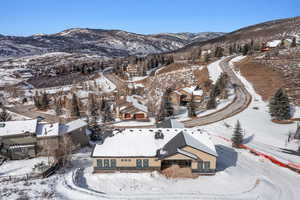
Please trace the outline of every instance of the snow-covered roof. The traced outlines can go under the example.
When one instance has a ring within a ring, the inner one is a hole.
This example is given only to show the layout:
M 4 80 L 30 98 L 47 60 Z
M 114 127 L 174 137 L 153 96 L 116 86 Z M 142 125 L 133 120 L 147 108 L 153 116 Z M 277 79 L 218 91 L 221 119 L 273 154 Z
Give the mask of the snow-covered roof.
M 181 89 L 184 91 L 190 94 L 192 94 L 198 96 L 202 96 L 203 95 L 203 91 L 200 89 L 196 90 L 197 87 L 195 86 L 190 86 L 192 87 L 188 87 Z
M 267 42 L 266 46 L 269 47 L 276 47 L 280 45 L 281 44 L 281 40 L 275 40 Z
M 140 110 L 144 112 L 148 112 L 148 108 L 144 105 L 140 103 L 138 99 L 137 99 L 132 96 L 127 96 L 126 99 L 127 101 L 132 103 L 133 106 Z
M 92 157 L 130 157 L 134 156 L 143 157 L 153 157 L 157 156 L 157 150 L 163 149 L 163 152 L 168 153 L 168 149 L 164 149 L 164 146 L 176 136 L 184 133 L 184 137 L 182 143 L 186 143 L 186 144 L 213 155 L 217 155 L 214 145 L 207 134 L 199 131 L 198 129 L 171 128 L 169 129 L 126 129 L 120 132 L 114 130 L 114 136 L 106 138 L 103 144 L 97 144 L 94 148 L 92 153 Z M 164 137 L 163 139 L 155 139 L 155 133 L 160 130 L 163 133 Z M 187 155 L 191 157 L 193 155 Z
M 37 124 L 37 120 L 35 119 L 33 120 L 14 121 L 2 122 L 0 122 L 0 136 L 7 136 L 20 134 L 29 133 L 34 133 L 36 132 Z
M 59 129 L 59 133 L 62 134 L 69 133 L 80 128 L 87 126 L 87 122 L 84 121 L 80 119 L 79 119 L 72 121 L 66 124 L 64 124 L 60 125 Z
M 59 134 L 59 123 L 56 123 L 52 124 L 39 124 L 37 125 L 37 129 L 36 133 L 37 137 L 45 137 L 58 136 Z

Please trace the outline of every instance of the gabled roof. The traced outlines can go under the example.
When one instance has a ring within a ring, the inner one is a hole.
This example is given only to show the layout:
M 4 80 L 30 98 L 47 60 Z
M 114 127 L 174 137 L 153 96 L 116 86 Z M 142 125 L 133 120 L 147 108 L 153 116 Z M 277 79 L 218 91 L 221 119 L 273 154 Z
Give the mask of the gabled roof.
M 36 133 L 37 124 L 37 120 L 35 119 L 33 120 L 14 121 L 2 122 L 0 122 L 0 137 L 2 136 L 6 136 L 22 134 L 27 133 Z
M 162 148 L 164 153 L 166 154 L 161 154 L 160 157 L 167 157 L 174 154 L 178 152 L 181 153 L 177 150 L 182 150 L 180 149 L 186 146 L 189 146 L 196 149 L 207 153 L 217 157 L 218 156 L 215 150 L 214 150 L 192 136 L 183 131 L 182 131 L 173 138 Z
M 146 106 L 139 102 L 140 101 L 132 96 L 127 96 L 126 99 L 129 103 L 130 101 L 134 107 L 144 112 L 148 112 L 148 108 Z
M 84 121 L 80 119 L 79 119 L 72 121 L 66 124 L 64 124 L 60 125 L 59 129 L 59 133 L 62 134 L 69 133 L 80 128 L 82 128 L 86 126 L 87 126 L 87 122 Z
M 59 134 L 59 123 L 56 123 L 52 124 L 39 124 L 37 125 L 37 129 L 36 133 L 37 137 L 45 137 L 58 136 Z
M 161 129 L 127 129 L 120 131 L 113 131 L 114 136 L 106 138 L 102 145 L 96 145 L 92 153 L 92 157 L 156 157 L 160 158 L 172 155 L 176 153 L 182 154 L 189 157 L 193 159 L 197 159 L 197 156 L 189 152 L 185 151 L 181 148 L 185 146 L 191 146 L 191 147 L 215 156 L 217 156 L 216 150 L 214 145 L 207 134 L 199 131 L 199 129 L 188 129 L 172 128 L 170 129 L 165 128 Z M 158 131 L 163 132 L 164 137 L 160 139 L 155 139 L 155 135 Z

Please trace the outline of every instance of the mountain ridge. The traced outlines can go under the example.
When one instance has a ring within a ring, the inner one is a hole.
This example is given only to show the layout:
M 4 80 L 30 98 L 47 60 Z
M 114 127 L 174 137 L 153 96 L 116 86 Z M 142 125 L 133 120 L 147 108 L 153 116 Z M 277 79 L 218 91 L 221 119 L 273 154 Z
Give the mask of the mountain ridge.
M 146 35 L 115 29 L 111 30 L 103 29 L 77 28 L 72 28 L 53 34 L 36 34 L 29 36 L 14 36 L 0 35 L 0 57 L 18 57 L 36 55 L 54 52 L 79 53 L 85 53 L 97 55 L 103 57 L 113 58 L 116 57 L 124 57 L 132 55 L 141 55 L 139 56 L 155 53 L 162 53 L 172 51 L 182 47 L 192 42 L 193 42 L 192 37 L 188 37 L 187 34 L 191 34 L 195 37 L 199 36 L 197 39 L 202 41 L 210 38 L 218 37 L 224 33 L 216 32 L 194 33 L 185 33 L 186 35 L 182 33 L 160 34 L 150 34 Z

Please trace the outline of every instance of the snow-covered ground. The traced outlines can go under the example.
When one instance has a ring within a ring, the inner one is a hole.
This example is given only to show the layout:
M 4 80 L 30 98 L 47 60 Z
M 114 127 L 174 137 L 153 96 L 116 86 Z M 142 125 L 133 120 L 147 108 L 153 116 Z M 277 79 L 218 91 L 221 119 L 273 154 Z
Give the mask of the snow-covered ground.
M 36 164 L 40 163 L 41 162 L 47 163 L 48 161 L 49 160 L 45 157 L 41 157 L 37 158 L 24 160 L 16 160 L 12 161 L 4 162 L 4 164 L 0 166 L 0 179 L 2 175 L 3 176 L 7 176 L 18 175 L 22 175 L 33 172 L 32 171 L 32 167 Z
M 223 58 L 208 65 L 207 68 L 209 73 L 209 77 L 213 82 L 215 84 L 222 72 L 222 70 L 220 66 L 220 62 L 224 59 L 226 58 Z
M 238 76 L 252 96 L 253 98 L 251 103 L 248 108 L 239 114 L 225 120 L 210 125 L 204 126 L 204 129 L 216 135 L 220 135 L 229 138 L 232 136 L 233 128 L 237 120 L 239 120 L 245 132 L 245 139 L 248 146 L 253 147 L 261 151 L 272 155 L 279 159 L 289 161 L 300 164 L 300 156 L 295 155 L 286 153 L 283 153 L 283 149 L 297 150 L 297 145 L 293 144 L 293 142 L 287 144 L 287 140 L 289 132 L 295 132 L 297 127 L 296 123 L 292 124 L 277 124 L 272 122 L 270 115 L 268 111 L 268 102 L 264 102 L 261 97 L 261 96 L 256 93 L 251 83 L 246 80 L 239 72 L 236 72 L 237 77 Z M 300 117 L 300 107 L 295 107 L 294 118 Z M 238 61 L 244 57 L 237 57 L 231 64 Z M 231 126 L 227 128 L 223 125 L 226 124 Z

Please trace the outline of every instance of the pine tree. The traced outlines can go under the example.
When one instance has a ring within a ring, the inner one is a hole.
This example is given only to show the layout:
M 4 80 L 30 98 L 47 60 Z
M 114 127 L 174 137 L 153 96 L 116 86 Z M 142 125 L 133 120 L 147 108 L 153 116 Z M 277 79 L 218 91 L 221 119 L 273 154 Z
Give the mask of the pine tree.
M 41 109 L 42 105 L 41 104 L 40 97 L 38 93 L 39 92 L 36 92 L 34 98 L 33 96 L 34 105 L 35 105 L 37 109 Z
M 47 94 L 44 92 L 40 100 L 41 107 L 39 107 L 43 110 L 44 110 L 48 109 L 49 105 L 49 100 Z
M 291 47 L 296 47 L 297 43 L 296 45 L 296 38 L 294 37 L 291 44 Z
M 208 110 L 209 109 L 215 109 L 217 105 L 216 100 L 216 96 L 215 96 L 211 94 L 208 101 L 206 106 Z
M 282 88 L 280 88 L 275 94 L 270 101 L 269 107 L 269 111 L 272 118 L 276 120 L 287 120 L 291 118 L 291 108 L 288 96 Z
M 249 51 L 249 46 L 250 45 L 246 44 L 243 46 L 242 53 L 243 55 L 247 55 Z
M 9 121 L 13 118 L 11 116 L 3 106 L 1 113 L 0 111 L 0 122 L 4 122 Z
M 55 112 L 57 116 L 60 116 L 62 113 L 62 103 L 60 97 L 59 99 L 55 101 Z
M 196 113 L 196 106 L 194 100 L 194 95 L 192 94 L 191 100 L 188 104 L 187 109 L 188 107 L 188 117 L 196 117 L 197 116 Z
M 80 117 L 80 113 L 78 100 L 76 95 L 74 92 L 72 97 L 71 104 L 71 110 L 70 110 L 72 118 L 73 117 Z
M 235 126 L 233 135 L 231 139 L 232 143 L 232 146 L 235 147 L 239 148 L 240 146 L 243 142 L 243 131 L 241 127 L 241 125 L 239 121 L 240 120 L 238 120 Z

